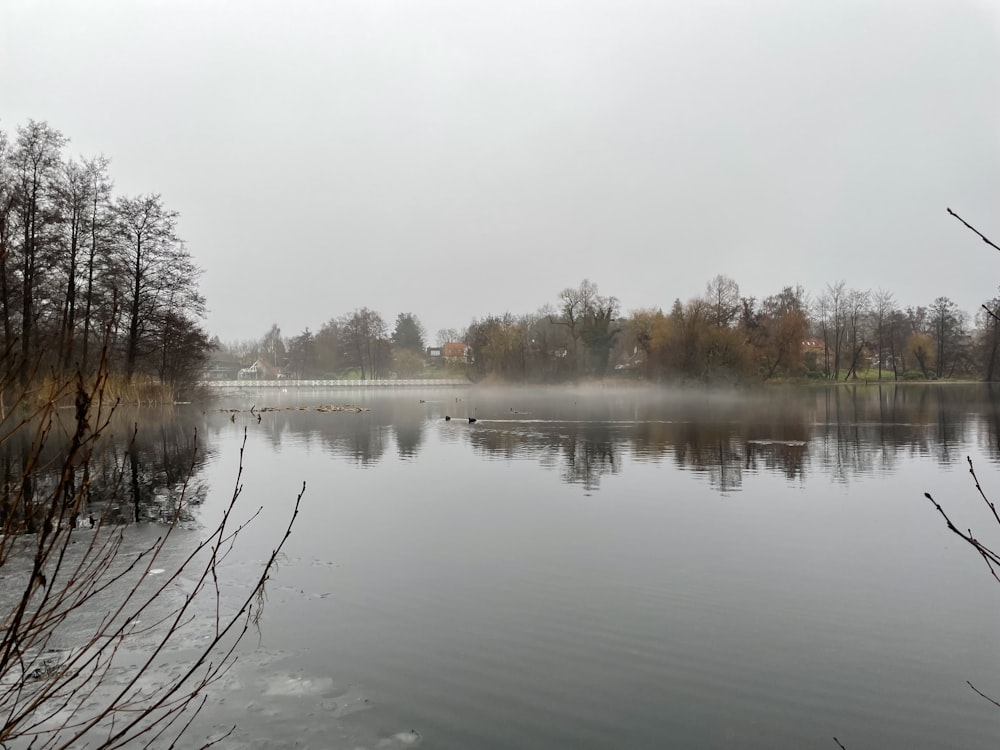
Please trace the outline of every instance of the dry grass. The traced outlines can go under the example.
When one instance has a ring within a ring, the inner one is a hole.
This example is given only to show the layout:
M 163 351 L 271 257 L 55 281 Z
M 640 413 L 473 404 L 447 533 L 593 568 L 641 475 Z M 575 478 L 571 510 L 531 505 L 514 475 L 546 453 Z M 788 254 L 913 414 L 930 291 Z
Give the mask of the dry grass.
M 146 376 L 136 376 L 131 379 L 119 374 L 102 374 L 84 378 L 84 388 L 95 395 L 104 405 L 113 404 L 148 406 L 164 406 L 173 405 L 177 399 L 177 393 L 173 384 L 156 381 Z M 69 378 L 58 378 L 49 374 L 37 384 L 26 389 L 24 403 L 37 407 L 53 403 L 64 408 L 73 405 L 76 393 L 76 384 Z

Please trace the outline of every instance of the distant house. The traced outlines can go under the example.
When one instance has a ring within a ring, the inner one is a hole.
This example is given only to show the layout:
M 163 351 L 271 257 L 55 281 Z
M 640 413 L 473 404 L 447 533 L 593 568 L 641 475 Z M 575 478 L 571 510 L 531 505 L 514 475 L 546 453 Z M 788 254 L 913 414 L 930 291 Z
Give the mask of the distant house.
M 236 374 L 241 367 L 241 363 L 235 360 L 225 360 L 219 359 L 210 361 L 205 368 L 203 376 L 204 380 L 231 380 L 236 378 Z
M 443 345 L 442 350 L 444 359 L 448 362 L 463 362 L 466 360 L 467 350 L 466 344 L 461 342 L 448 342 Z
M 435 360 L 440 360 L 443 356 L 443 347 L 427 347 L 426 351 L 428 359 Z
M 264 367 L 260 360 L 255 360 L 253 364 L 248 367 L 241 368 L 237 374 L 237 380 L 250 379 L 254 380 L 259 379 L 264 375 Z

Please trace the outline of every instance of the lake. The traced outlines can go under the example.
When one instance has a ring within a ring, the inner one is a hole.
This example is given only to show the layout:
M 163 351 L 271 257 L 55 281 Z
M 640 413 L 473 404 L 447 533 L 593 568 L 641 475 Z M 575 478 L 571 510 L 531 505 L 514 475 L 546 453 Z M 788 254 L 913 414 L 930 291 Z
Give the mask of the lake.
M 303 480 L 308 484 L 298 521 L 270 586 L 260 636 L 248 638 L 235 667 L 211 697 L 190 741 L 237 722 L 237 732 L 221 746 L 237 748 L 661 748 L 836 749 L 835 736 L 848 748 L 996 748 L 1000 713 L 965 684 L 1000 696 L 1000 587 L 973 550 L 949 532 L 923 492 L 931 491 L 958 523 L 994 540 L 1000 533 L 975 491 L 965 459 L 971 455 L 987 492 L 1000 497 L 1000 392 L 981 385 L 904 385 L 743 390 L 546 389 L 250 390 L 225 394 L 212 407 L 179 407 L 174 421 L 148 428 L 149 450 L 183 456 L 183 436 L 199 428 L 199 521 L 211 525 L 231 493 L 245 433 L 243 512 L 263 508 L 226 563 L 232 582 L 247 581 L 277 542 Z M 316 410 L 346 403 L 362 410 Z

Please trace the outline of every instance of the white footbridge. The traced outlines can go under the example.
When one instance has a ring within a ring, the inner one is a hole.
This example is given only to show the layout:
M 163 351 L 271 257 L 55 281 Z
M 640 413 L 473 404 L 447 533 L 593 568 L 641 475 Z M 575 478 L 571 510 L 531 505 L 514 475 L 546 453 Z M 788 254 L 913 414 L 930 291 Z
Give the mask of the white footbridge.
M 270 388 L 290 389 L 307 388 L 321 389 L 326 388 L 348 388 L 352 389 L 393 388 L 442 387 L 470 386 L 469 381 L 456 379 L 410 379 L 324 380 L 264 379 L 256 379 L 246 377 L 236 380 L 202 380 L 202 385 L 214 388 L 230 388 L 247 389 Z

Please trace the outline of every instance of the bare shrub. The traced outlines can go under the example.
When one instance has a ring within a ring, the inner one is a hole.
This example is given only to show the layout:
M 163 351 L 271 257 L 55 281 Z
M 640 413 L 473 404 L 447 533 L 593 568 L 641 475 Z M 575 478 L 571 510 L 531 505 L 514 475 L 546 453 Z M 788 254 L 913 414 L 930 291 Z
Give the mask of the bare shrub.
M 105 449 L 116 404 L 107 397 L 108 373 L 104 365 L 96 376 L 46 377 L 44 392 L 17 385 L 17 365 L 7 356 L 0 371 L 0 445 L 20 447 L 4 460 L 0 518 L 0 747 L 44 748 L 173 746 L 205 704 L 207 690 L 231 668 L 238 644 L 261 617 L 265 586 L 295 521 L 306 484 L 298 494 L 286 528 L 254 579 L 235 601 L 225 596 L 222 565 L 245 527 L 234 515 L 242 490 L 244 439 L 231 498 L 216 525 L 196 533 L 188 529 L 194 503 L 190 485 L 198 449 L 193 445 L 188 469 L 169 490 L 154 519 L 124 510 L 135 464 Z M 204 739 L 205 748 L 223 737 Z

